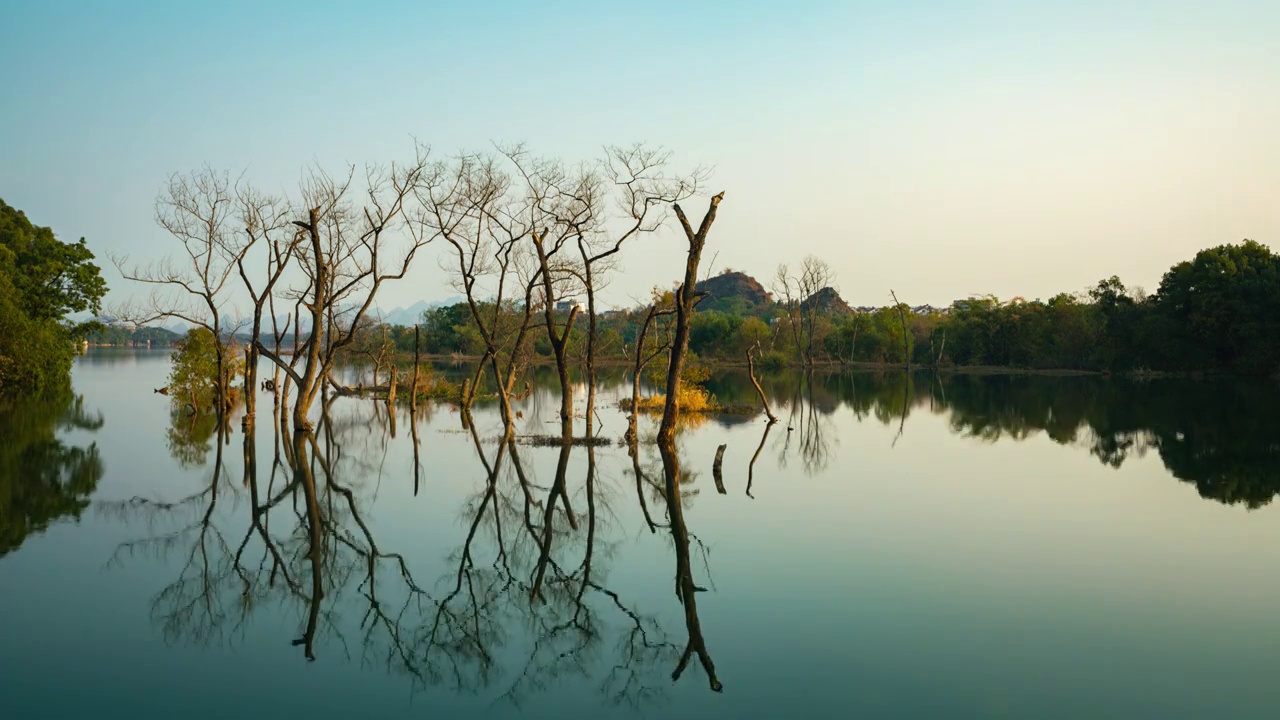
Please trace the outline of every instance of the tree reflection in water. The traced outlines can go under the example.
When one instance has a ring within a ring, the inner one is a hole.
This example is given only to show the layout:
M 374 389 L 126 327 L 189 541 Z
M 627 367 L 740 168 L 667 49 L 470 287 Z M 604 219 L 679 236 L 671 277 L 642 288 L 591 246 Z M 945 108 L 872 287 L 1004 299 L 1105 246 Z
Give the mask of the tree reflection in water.
M 256 430 L 242 438 L 242 463 L 229 460 L 230 426 L 215 428 L 204 453 L 179 451 L 178 460 L 201 467 L 204 479 L 194 492 L 173 502 L 143 497 L 102 507 L 146 529 L 145 535 L 116 549 L 116 563 L 137 555 L 171 558 L 176 576 L 153 597 L 151 617 L 166 641 L 201 644 L 235 641 L 247 633 L 256 614 L 286 612 L 298 629 L 288 637 L 309 661 L 335 654 L 406 676 L 415 688 L 444 687 L 518 705 L 566 680 L 590 683 L 608 702 L 639 705 L 662 701 L 676 680 L 700 667 L 713 691 L 722 688 L 697 602 L 704 586 L 714 588 L 706 547 L 690 529 L 686 512 L 699 497 L 698 474 L 683 465 L 681 447 L 691 430 L 658 447 L 649 424 L 626 437 L 621 477 L 610 477 L 610 446 L 562 437 L 549 448 L 528 446 L 512 425 L 490 430 L 466 412 L 461 417 L 477 479 L 460 504 L 457 543 L 446 548 L 388 548 L 367 515 L 377 500 L 390 443 L 392 411 L 368 400 L 326 399 L 314 431 L 295 433 L 277 416 L 268 452 L 260 457 Z M 808 473 L 821 473 L 834 455 L 836 412 L 883 425 L 896 438 L 908 432 L 912 412 L 945 416 L 952 432 L 982 442 L 1025 439 L 1041 433 L 1056 442 L 1080 446 L 1111 467 L 1153 450 L 1176 477 L 1194 484 L 1203 497 L 1253 508 L 1266 504 L 1280 489 L 1280 447 L 1273 410 L 1280 395 L 1274 384 L 964 376 L 895 373 L 765 377 L 766 392 L 791 399 L 786 430 L 766 424 L 755 447 L 745 446 L 748 497 L 759 485 L 757 461 L 769 446 Z M 619 518 L 636 503 L 641 542 L 670 541 L 674 559 L 673 590 L 684 624 L 673 619 L 676 605 L 645 606 L 609 581 L 627 534 Z M 414 472 L 393 478 L 420 492 L 432 485 L 420 476 L 433 459 L 420 441 L 417 413 L 408 415 Z M 73 475 L 92 479 L 102 472 L 88 455 Z
M 1119 378 L 914 373 L 910 378 L 903 372 L 858 372 L 832 375 L 815 383 L 793 374 L 761 379 L 769 394 L 794 397 L 786 439 L 779 441 L 779 464 L 783 467 L 797 445 L 804 457 L 822 458 L 829 451 L 827 433 L 813 431 L 813 413 L 827 416 L 850 411 L 861 421 L 871 417 L 900 434 L 906 433 L 911 411 L 922 408 L 934 414 L 946 414 L 952 433 L 986 442 L 1023 440 L 1042 433 L 1055 442 L 1084 448 L 1105 465 L 1118 468 L 1130 458 L 1155 451 L 1172 476 L 1192 484 L 1203 498 L 1254 509 L 1269 503 L 1280 491 L 1280 421 L 1273 409 L 1280 403 L 1280 386 L 1275 381 L 1226 379 L 1162 379 L 1134 380 Z M 801 467 L 808 474 L 820 472 L 824 464 L 806 460 Z M 796 443 L 790 436 L 802 432 Z
M 152 597 L 151 618 L 166 642 L 204 645 L 242 640 L 257 612 L 283 609 L 297 619 L 298 635 L 288 639 L 311 661 L 335 646 L 348 657 L 407 676 L 417 688 L 441 686 L 464 692 L 493 691 L 498 701 L 516 705 L 571 677 L 593 683 L 606 701 L 637 706 L 660 701 L 696 653 L 713 689 L 721 689 L 699 622 L 690 545 L 682 504 L 692 496 L 683 486 L 674 447 L 659 449 L 665 483 L 653 483 L 642 471 L 639 443 L 631 447 L 639 497 L 650 529 L 669 528 L 675 551 L 676 598 L 683 606 L 687 639 L 674 639 L 656 614 L 637 606 L 607 584 L 618 545 L 617 506 L 627 495 L 602 477 L 595 444 L 560 443 L 551 482 L 539 481 L 512 427 L 504 427 L 496 438 L 484 438 L 473 419 L 463 418 L 484 479 L 462 504 L 464 536 L 446 556 L 448 571 L 433 582 L 421 583 L 409 558 L 380 544 L 364 513 L 375 500 L 390 431 L 390 415 L 363 411 L 374 404 L 347 399 L 325 402 L 314 431 L 291 432 L 279 421 L 261 426 L 272 431 L 270 470 L 260 471 L 256 428 L 242 437 L 243 483 L 232 482 L 227 453 L 230 425 L 215 428 L 216 437 L 202 441 L 214 452 L 205 479 L 194 493 L 172 502 L 147 497 L 100 505 L 103 511 L 147 529 L 147 535 L 117 547 L 112 564 L 140 555 L 173 560 L 177 576 Z M 574 481 L 571 459 L 576 452 L 586 453 L 585 475 Z M 647 496 L 666 508 L 666 522 L 651 516 Z M 410 416 L 415 466 L 421 466 L 415 418 Z M 178 459 L 185 465 L 199 461 L 199 452 L 181 452 Z

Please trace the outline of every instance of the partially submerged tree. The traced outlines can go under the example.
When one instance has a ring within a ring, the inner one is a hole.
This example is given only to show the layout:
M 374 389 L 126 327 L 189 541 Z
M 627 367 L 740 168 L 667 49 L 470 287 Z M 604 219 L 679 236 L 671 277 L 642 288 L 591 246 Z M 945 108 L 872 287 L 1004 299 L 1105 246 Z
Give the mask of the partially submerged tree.
M 679 411 L 678 396 L 689 336 L 689 321 L 695 307 L 697 275 L 707 236 L 716 216 L 717 209 L 724 196 L 722 192 L 711 198 L 708 208 L 698 229 L 694 230 L 679 205 L 674 203 L 673 208 L 688 241 L 688 251 L 683 281 L 677 289 L 675 303 L 676 323 L 668 367 L 666 385 L 666 400 L 658 435 L 660 445 L 673 444 Z
M 258 379 L 258 343 L 264 331 L 263 314 L 269 311 L 274 351 L 278 354 L 284 331 L 279 326 L 275 313 L 275 289 L 289 267 L 302 236 L 288 220 L 290 208 L 282 198 L 264 194 L 246 186 L 237 189 L 236 198 L 238 217 L 246 238 L 243 252 L 238 253 L 236 267 L 252 306 L 252 315 L 246 352 L 244 377 L 245 427 L 249 428 L 254 424 Z M 263 269 L 260 275 L 256 270 L 260 261 Z M 272 388 L 278 383 L 278 370 Z
M 586 167 L 570 169 L 558 161 L 534 157 L 520 145 L 501 151 L 515 168 L 527 198 L 524 209 L 527 217 L 528 237 L 532 244 L 537 264 L 536 276 L 545 329 L 555 360 L 561 393 L 560 419 L 562 436 L 566 443 L 572 435 L 573 409 L 573 388 L 570 380 L 568 342 L 581 306 L 573 299 L 582 284 L 583 270 L 566 250 L 583 235 L 592 232 L 598 222 L 601 197 L 598 178 Z
M 696 193 L 706 173 L 698 168 L 688 175 L 671 176 L 666 169 L 671 154 L 661 149 L 638 144 L 627 147 L 607 147 L 600 171 L 607 182 L 602 191 L 614 194 L 621 218 L 615 230 L 610 222 L 607 209 L 603 209 L 594 229 L 588 227 L 576 237 L 583 274 L 582 281 L 587 300 L 588 330 L 585 362 L 587 379 L 586 429 L 588 436 L 592 434 L 596 389 L 596 360 L 599 341 L 597 291 L 607 283 L 607 274 L 614 269 L 613 263 L 626 241 L 659 230 L 667 217 L 660 209 L 686 199 Z M 639 373 L 648 361 L 644 359 L 644 336 L 657 311 L 656 301 L 647 315 L 636 346 L 636 376 L 634 380 L 631 429 L 634 429 Z
M 512 179 L 490 155 L 464 155 L 449 163 L 436 163 L 415 192 L 424 210 L 424 223 L 448 243 L 452 257 L 441 266 L 454 274 L 455 287 L 465 294 L 466 306 L 485 352 L 462 398 L 463 409 L 470 408 L 486 362 L 491 369 L 504 422 L 510 426 L 514 419 L 510 401 L 513 383 L 527 361 L 529 333 L 534 311 L 533 295 L 539 274 L 528 255 L 527 240 L 532 232 L 526 218 L 527 200 L 512 189 Z
M 176 350 L 171 359 L 171 370 L 167 387 L 169 396 L 176 407 L 189 409 L 192 414 L 218 412 L 220 399 L 225 402 L 224 409 L 230 409 L 240 401 L 240 392 L 235 388 L 227 388 L 223 393 L 218 385 L 219 357 L 224 365 L 228 376 L 234 375 L 245 361 L 235 345 L 224 345 L 220 348 L 211 331 L 199 327 L 191 329 L 185 337 L 177 343 Z
M 235 331 L 234 323 L 224 313 L 232 288 L 231 279 L 249 245 L 234 228 L 235 200 L 227 174 L 206 167 L 191 173 L 172 175 L 156 202 L 156 221 L 182 246 L 176 260 L 170 257 L 143 265 L 130 265 L 127 255 L 114 255 L 111 259 L 125 279 L 151 285 L 155 288 L 148 299 L 140 305 L 127 304 L 116 313 L 121 319 L 140 325 L 163 319 L 178 319 L 210 332 L 216 355 L 215 371 L 219 414 L 228 410 L 228 391 L 232 377 L 225 358 L 228 339 Z
M 343 177 L 336 177 L 316 169 L 302 188 L 306 217 L 291 222 L 305 235 L 295 252 L 306 282 L 300 290 L 309 325 L 306 337 L 293 349 L 301 370 L 254 338 L 257 349 L 290 376 L 298 390 L 292 414 L 295 432 L 311 428 L 309 413 L 324 383 L 328 382 L 340 352 L 352 343 L 362 318 L 368 313 L 383 283 L 403 278 L 419 250 L 435 237 L 413 199 L 428 167 L 428 152 L 420 146 L 414 158 L 404 165 L 366 166 L 362 191 L 352 190 L 353 168 Z

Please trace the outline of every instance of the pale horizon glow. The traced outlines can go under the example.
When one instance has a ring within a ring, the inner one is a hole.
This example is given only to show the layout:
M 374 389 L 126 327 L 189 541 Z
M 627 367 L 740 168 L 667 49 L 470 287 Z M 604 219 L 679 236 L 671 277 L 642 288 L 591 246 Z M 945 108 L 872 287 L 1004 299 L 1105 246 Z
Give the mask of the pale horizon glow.
M 1151 293 L 1168 267 L 1208 247 L 1250 238 L 1280 248 L 1280 51 L 1280 4 L 1262 2 L 1007 3 L 887 2 L 526 3 L 301 2 L 192 4 L 159 2 L 78 3 L 19 0 L 6 4 L 0 31 L 0 60 L 8 74 L 0 111 L 0 197 L 67 241 L 86 236 L 111 286 L 109 305 L 146 292 L 123 281 L 106 258 L 112 251 L 158 259 L 174 246 L 153 220 L 153 200 L 168 176 L 210 164 L 270 190 L 290 190 L 306 166 L 393 161 L 411 154 L 415 137 L 445 154 L 485 148 L 495 141 L 525 141 L 534 152 L 575 161 L 596 156 L 602 145 L 646 142 L 672 150 L 675 168 L 715 167 L 708 190 L 727 192 L 706 252 L 717 270 L 741 269 L 768 285 L 777 265 L 815 254 L 832 264 L 842 296 L 853 305 L 887 305 L 891 287 L 906 303 L 943 305 L 974 294 L 1033 298 L 1080 291 L 1110 274 Z M 604 297 L 606 304 L 624 306 L 679 277 L 683 241 L 672 230 L 629 248 Z M 404 281 L 385 287 L 377 304 L 386 309 L 455 296 L 433 249 Z M 685 205 L 700 218 L 706 198 Z

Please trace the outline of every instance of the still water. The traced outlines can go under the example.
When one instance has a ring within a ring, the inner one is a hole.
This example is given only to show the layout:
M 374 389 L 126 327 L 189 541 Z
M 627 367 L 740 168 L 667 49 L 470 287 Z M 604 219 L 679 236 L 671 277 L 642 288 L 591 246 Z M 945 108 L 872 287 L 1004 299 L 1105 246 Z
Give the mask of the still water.
M 776 377 L 764 383 L 781 422 L 769 428 L 761 416 L 708 418 L 681 428 L 679 501 L 669 503 L 652 422 L 642 422 L 636 455 L 621 441 L 627 417 L 615 407 L 624 378 L 602 380 L 600 447 L 543 447 L 529 440 L 557 429 L 555 381 L 537 383 L 520 405 L 519 438 L 504 445 L 495 407 L 477 407 L 470 428 L 445 404 L 388 410 L 372 400 L 337 399 L 312 443 L 297 446 L 275 431 L 266 394 L 252 440 L 235 417 L 221 443 L 215 425 L 172 415 L 168 398 L 155 393 L 168 371 L 164 352 L 95 351 L 77 361 L 72 399 L 0 406 L 0 717 L 422 717 L 565 718 L 631 717 L 1268 718 L 1280 717 L 1280 619 L 1280 517 L 1269 503 L 1280 486 L 1280 391 L 1274 383 L 1070 378 L 856 374 Z M 744 377 L 722 373 L 708 383 L 722 401 L 752 403 L 754 391 Z M 316 489 L 306 493 L 289 464 L 300 456 Z M 680 594 L 677 572 L 683 562 L 700 591 Z M 719 483 L 711 468 L 719 445 L 727 445 Z

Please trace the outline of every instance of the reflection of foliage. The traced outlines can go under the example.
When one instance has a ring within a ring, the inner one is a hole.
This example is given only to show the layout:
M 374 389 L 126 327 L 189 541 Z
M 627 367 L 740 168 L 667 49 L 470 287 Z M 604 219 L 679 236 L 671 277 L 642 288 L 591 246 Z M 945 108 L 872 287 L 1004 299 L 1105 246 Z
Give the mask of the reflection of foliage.
M 1280 490 L 1280 421 L 1272 410 L 1280 401 L 1280 386 L 1267 381 L 1161 379 L 1139 382 L 1116 378 L 1074 377 L 947 375 L 925 381 L 922 373 L 904 387 L 904 373 L 840 375 L 835 383 L 815 382 L 808 386 L 816 399 L 806 403 L 826 413 L 844 403 L 860 417 L 870 415 L 886 425 L 903 423 L 913 407 L 925 406 L 948 414 L 952 432 L 984 441 L 1022 440 L 1042 432 L 1056 443 L 1082 446 L 1107 466 L 1119 467 L 1130 457 L 1154 449 L 1174 477 L 1195 484 L 1202 497 L 1253 508 L 1267 504 Z
M 211 440 L 218 427 L 216 415 L 207 413 L 195 414 L 179 411 L 171 412 L 169 427 L 166 434 L 166 443 L 170 453 L 183 468 L 192 468 L 204 465 L 211 447 Z
M 1054 442 L 1083 447 L 1105 465 L 1118 468 L 1129 458 L 1154 450 L 1176 478 L 1195 484 L 1202 497 L 1253 508 L 1267 504 L 1280 490 L 1280 422 L 1273 410 L 1280 402 L 1280 386 L 1273 381 L 1245 380 L 1161 379 L 1138 381 L 1123 378 L 915 373 L 909 382 L 903 372 L 814 373 L 810 378 L 791 372 L 760 379 L 770 397 L 789 403 L 786 432 L 778 440 L 784 465 L 793 449 L 801 456 L 806 472 L 818 472 L 824 468 L 833 434 L 824 432 L 825 417 L 847 408 L 859 419 L 872 418 L 886 426 L 903 428 L 912 412 L 921 408 L 948 415 L 952 432 L 981 441 L 1022 440 L 1043 433 Z M 709 384 L 719 397 L 745 402 L 754 391 L 745 375 L 721 372 Z
M 65 517 L 79 517 L 102 476 L 104 467 L 95 443 L 86 447 L 69 447 L 57 438 L 57 431 L 66 429 L 97 430 L 103 423 L 100 415 L 89 416 L 83 405 L 83 398 L 65 394 L 33 398 L 13 398 L 0 400 L 0 557 L 17 549 L 29 534 L 41 532 L 58 519 Z

